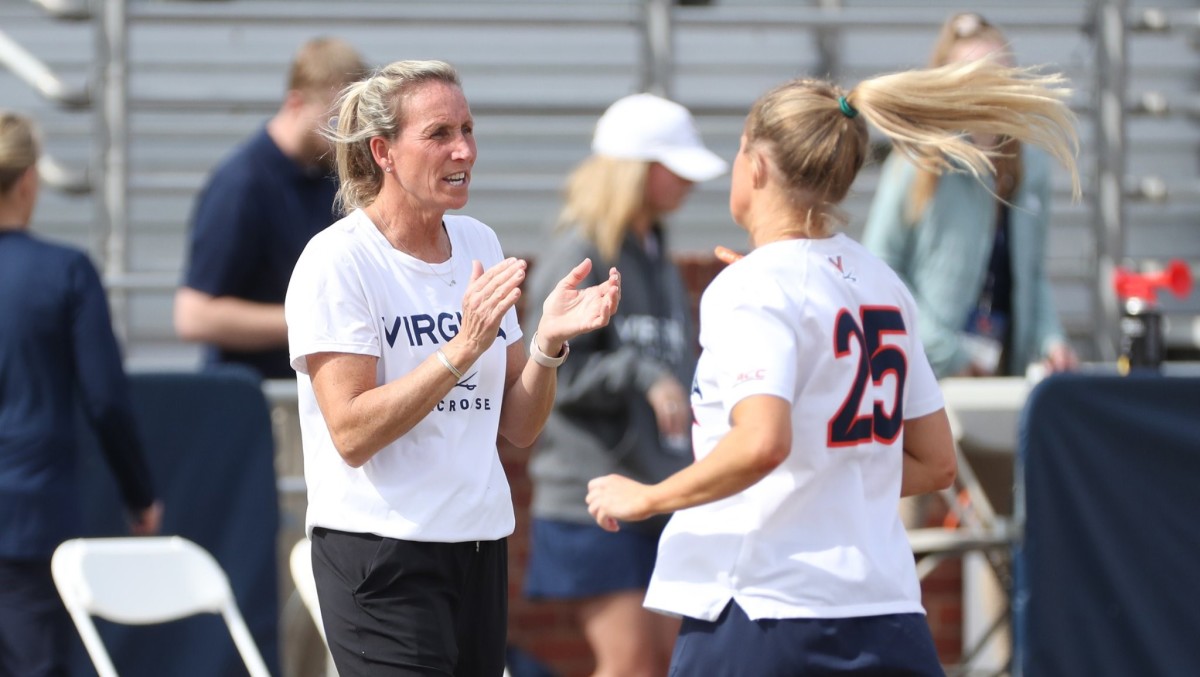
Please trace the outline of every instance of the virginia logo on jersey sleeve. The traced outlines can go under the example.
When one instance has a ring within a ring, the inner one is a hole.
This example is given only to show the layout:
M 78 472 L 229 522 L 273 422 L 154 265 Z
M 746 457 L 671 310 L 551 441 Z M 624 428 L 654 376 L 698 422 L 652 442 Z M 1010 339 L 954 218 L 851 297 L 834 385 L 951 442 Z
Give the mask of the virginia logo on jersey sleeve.
M 844 266 L 842 256 L 839 255 L 835 257 L 831 256 L 826 258 L 839 272 L 842 276 L 842 279 L 857 283 L 857 279 L 853 270 L 847 270 Z

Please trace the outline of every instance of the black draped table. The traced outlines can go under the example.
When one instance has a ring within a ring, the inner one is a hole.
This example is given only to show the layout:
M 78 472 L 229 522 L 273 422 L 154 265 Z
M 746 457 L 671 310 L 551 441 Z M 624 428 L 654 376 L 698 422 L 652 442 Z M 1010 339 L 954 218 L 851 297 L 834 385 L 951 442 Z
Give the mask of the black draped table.
M 1016 673 L 1031 676 L 1200 675 L 1200 373 L 1189 369 L 1169 369 L 1163 374 L 1106 375 L 1084 373 L 1052 376 L 1031 389 L 1019 425 L 1016 518 L 1025 535 L 1016 552 L 1016 582 L 1014 592 Z

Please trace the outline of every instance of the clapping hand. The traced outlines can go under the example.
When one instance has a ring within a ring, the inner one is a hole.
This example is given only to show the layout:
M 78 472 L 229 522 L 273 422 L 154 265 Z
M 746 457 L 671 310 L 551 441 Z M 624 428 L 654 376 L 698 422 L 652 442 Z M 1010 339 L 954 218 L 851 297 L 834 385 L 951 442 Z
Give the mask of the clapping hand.
M 548 354 L 556 354 L 562 343 L 578 335 L 604 327 L 616 311 L 620 300 L 620 275 L 616 268 L 610 268 L 608 279 L 598 285 L 580 289 L 579 285 L 585 280 L 592 268 L 591 259 L 585 259 L 555 285 L 543 304 L 543 312 L 537 331 L 538 339 L 552 351 Z
M 527 264 L 524 260 L 510 257 L 484 271 L 480 261 L 474 261 L 471 279 L 462 301 L 462 319 L 459 335 L 475 349 L 471 362 L 488 349 L 495 339 L 505 314 L 516 304 L 521 294 L 520 286 L 524 280 Z

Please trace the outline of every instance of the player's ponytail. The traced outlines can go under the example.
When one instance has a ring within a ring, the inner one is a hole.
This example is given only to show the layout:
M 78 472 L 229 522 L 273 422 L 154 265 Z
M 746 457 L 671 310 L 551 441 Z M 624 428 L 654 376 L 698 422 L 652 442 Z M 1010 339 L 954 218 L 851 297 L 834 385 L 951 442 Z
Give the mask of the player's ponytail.
M 946 171 L 967 171 L 979 177 L 992 171 L 998 148 L 981 148 L 970 143 L 969 134 L 986 134 L 1017 139 L 1044 147 L 1070 171 L 1076 196 L 1081 192 L 1074 158 L 1078 145 L 1073 116 L 1064 101 L 1070 93 L 1059 74 L 1042 75 L 1033 70 L 1007 67 L 986 60 L 881 76 L 861 82 L 849 91 L 818 79 L 798 79 L 779 85 L 759 98 L 752 107 L 745 128 L 747 143 L 766 152 L 797 210 L 804 213 L 808 237 L 823 237 L 845 220 L 838 208 L 868 156 L 869 123 L 888 136 L 898 150 L 910 156 L 919 167 L 938 173 Z
M 980 60 L 887 75 L 860 82 L 847 96 L 847 100 L 875 127 L 888 136 L 896 149 L 908 155 L 919 168 L 936 173 L 965 170 L 979 177 L 994 170 L 992 159 L 1000 152 L 996 147 L 986 148 L 973 144 L 968 135 L 990 135 L 1038 145 L 1055 157 L 1071 173 L 1075 197 L 1081 193 L 1075 158 L 1079 148 L 1074 116 L 1065 102 L 1071 93 L 1060 73 L 1043 74 L 1034 69 L 1005 66 L 991 59 Z
M 39 156 L 39 146 L 34 126 L 31 120 L 18 114 L 0 110 L 0 194 L 7 193 L 30 167 L 36 164 Z

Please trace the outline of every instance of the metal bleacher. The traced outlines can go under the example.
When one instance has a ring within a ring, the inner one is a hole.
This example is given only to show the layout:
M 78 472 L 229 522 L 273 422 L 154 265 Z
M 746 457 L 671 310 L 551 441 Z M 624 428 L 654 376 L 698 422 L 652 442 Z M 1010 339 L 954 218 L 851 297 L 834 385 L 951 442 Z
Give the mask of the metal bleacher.
M 469 211 L 494 226 L 509 252 L 535 256 L 554 216 L 563 177 L 586 153 L 592 123 L 609 101 L 647 86 L 643 32 L 647 0 L 478 2 L 460 3 L 358 1 L 338 2 L 261 0 L 122 2 L 127 64 L 128 208 L 115 226 L 98 197 L 104 173 L 100 89 L 106 65 L 101 17 L 114 0 L 91 3 L 93 19 L 58 19 L 41 4 L 88 8 L 88 2 L 0 0 L 0 32 L 41 60 L 69 86 L 92 92 L 93 106 L 74 109 L 47 101 L 6 70 L 0 68 L 0 106 L 32 112 L 41 120 L 51 157 L 91 180 L 92 194 L 47 190 L 35 216 L 35 231 L 88 248 L 102 265 L 114 300 L 115 318 L 132 368 L 191 368 L 197 351 L 173 338 L 170 301 L 183 264 L 188 213 L 205 175 L 219 159 L 272 113 L 282 93 L 286 66 L 297 44 L 316 34 L 347 37 L 375 64 L 406 58 L 443 58 L 459 67 L 478 122 L 480 152 Z M 940 20 L 963 3 L 821 0 L 808 3 L 717 0 L 705 4 L 670 7 L 670 69 L 660 86 L 695 111 L 707 143 L 724 156 L 733 156 L 746 107 L 765 88 L 793 75 L 829 72 L 845 84 L 874 73 L 923 64 Z M 1173 256 L 1200 263 L 1200 191 L 1196 163 L 1196 15 L 1182 10 L 1186 0 L 1169 0 L 1158 15 L 1136 2 L 1124 8 L 1128 17 L 1124 234 L 1116 244 L 1120 264 L 1152 269 Z M 1023 63 L 1047 63 L 1068 73 L 1078 90 L 1085 190 L 1095 195 L 1099 144 L 1092 120 L 1097 81 L 1093 11 L 1117 3 L 1050 0 L 1039 3 L 972 5 L 1007 30 Z M 1093 203 L 1070 204 L 1065 175 L 1059 171 L 1047 263 L 1065 325 L 1085 358 L 1105 358 L 1104 316 L 1097 311 L 1098 261 L 1110 249 Z M 744 244 L 726 212 L 727 177 L 699 187 L 694 198 L 672 220 L 675 245 L 679 252 L 705 253 L 716 243 Z M 1173 347 L 1193 351 L 1198 341 L 1197 302 L 1163 298 Z M 873 166 L 864 171 L 847 206 L 857 236 L 878 174 Z

